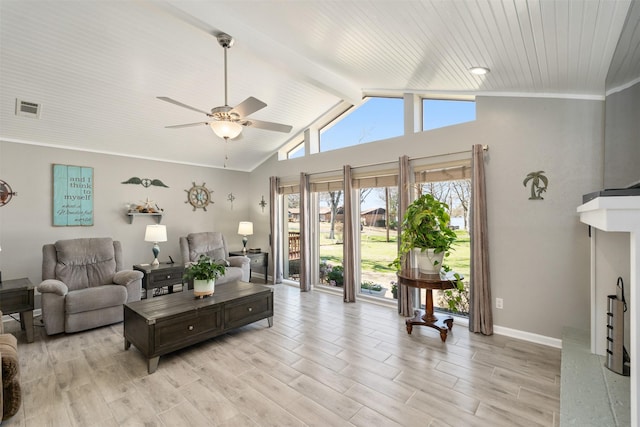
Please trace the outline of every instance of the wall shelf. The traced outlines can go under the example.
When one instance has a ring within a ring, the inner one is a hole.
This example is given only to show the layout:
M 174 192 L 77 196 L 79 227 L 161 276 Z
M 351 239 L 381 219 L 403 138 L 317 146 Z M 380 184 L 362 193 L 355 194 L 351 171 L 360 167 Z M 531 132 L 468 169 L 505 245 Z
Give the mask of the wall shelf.
M 160 224 L 162 219 L 163 213 L 134 213 L 128 212 L 127 215 L 129 219 L 129 223 L 132 224 L 135 217 L 154 217 L 156 223 Z

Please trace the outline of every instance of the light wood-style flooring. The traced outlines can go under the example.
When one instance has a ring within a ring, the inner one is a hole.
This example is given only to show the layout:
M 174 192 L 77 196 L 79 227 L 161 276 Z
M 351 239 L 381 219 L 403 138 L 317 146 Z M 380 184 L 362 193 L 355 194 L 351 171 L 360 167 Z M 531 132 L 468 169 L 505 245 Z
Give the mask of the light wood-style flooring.
M 160 358 L 158 370 L 149 376 L 143 356 L 134 348 L 124 350 L 121 324 L 80 333 L 47 337 L 42 327 L 36 327 L 35 342 L 28 345 L 17 321 L 7 322 L 4 327 L 18 336 L 23 396 L 23 405 L 18 415 L 3 423 L 3 427 L 26 426 L 320 426 L 559 426 L 560 350 L 496 335 L 488 337 L 470 333 L 465 326 L 455 325 L 446 343 L 442 343 L 436 330 L 415 326 L 412 335 L 407 335 L 403 319 L 395 309 L 365 302 L 344 304 L 341 297 L 317 291 L 302 293 L 295 287 L 276 285 L 275 290 L 275 315 L 272 329 L 263 320 L 223 336 Z

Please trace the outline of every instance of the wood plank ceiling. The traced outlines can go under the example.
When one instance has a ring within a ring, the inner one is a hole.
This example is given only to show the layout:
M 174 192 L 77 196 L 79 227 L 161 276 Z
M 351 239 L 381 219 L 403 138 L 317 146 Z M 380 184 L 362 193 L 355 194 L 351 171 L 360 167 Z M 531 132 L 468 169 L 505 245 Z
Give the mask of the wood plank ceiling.
M 605 91 L 629 83 L 640 77 L 640 6 L 630 0 L 554 1 L 550 0 L 370 1 L 142 1 L 1 1 L 0 6 L 0 139 L 210 166 L 223 167 L 225 150 L 230 158 L 228 168 L 250 171 L 288 142 L 301 137 L 302 132 L 330 108 L 344 100 L 354 104 L 366 94 L 399 95 L 406 92 L 428 95 L 528 95 L 603 99 Z M 229 32 L 237 41 L 229 51 L 229 104 L 235 105 L 251 95 L 269 104 L 251 118 L 293 125 L 290 135 L 246 128 L 241 141 L 222 142 L 206 127 L 164 129 L 166 125 L 204 121 L 204 115 L 156 100 L 156 96 L 167 96 L 204 110 L 224 104 L 223 73 L 223 52 L 212 33 Z M 15 115 L 16 98 L 42 104 L 42 114 L 38 120 Z M 492 72 L 484 77 L 469 74 L 469 66 L 488 66 Z

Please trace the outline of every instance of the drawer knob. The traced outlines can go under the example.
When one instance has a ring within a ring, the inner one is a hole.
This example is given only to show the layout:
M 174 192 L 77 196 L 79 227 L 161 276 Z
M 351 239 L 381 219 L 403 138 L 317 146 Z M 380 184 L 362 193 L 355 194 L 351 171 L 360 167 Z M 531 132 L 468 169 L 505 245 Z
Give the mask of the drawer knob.
M 171 275 L 167 275 L 166 278 L 166 279 L 170 279 L 171 277 Z
M 250 312 L 252 312 L 253 308 L 252 310 L 252 307 L 249 307 L 248 310 Z
M 189 325 L 188 328 L 189 332 L 190 331 L 194 330 L 194 326 L 193 325 Z

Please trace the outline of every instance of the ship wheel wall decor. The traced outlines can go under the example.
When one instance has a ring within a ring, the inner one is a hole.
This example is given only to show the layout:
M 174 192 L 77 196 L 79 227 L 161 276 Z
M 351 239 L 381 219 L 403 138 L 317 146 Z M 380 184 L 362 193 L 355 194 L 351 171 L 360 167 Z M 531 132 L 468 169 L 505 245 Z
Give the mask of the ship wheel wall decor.
M 10 202 L 13 196 L 17 196 L 17 192 L 12 191 L 11 186 L 10 188 L 9 184 L 2 180 L 0 180 L 0 207 L 4 206 Z
M 206 184 L 198 185 L 193 181 L 193 186 L 189 189 L 184 191 L 188 193 L 186 203 L 190 203 L 193 207 L 194 212 L 197 208 L 201 208 L 206 212 L 206 206 L 213 202 L 211 200 L 211 195 L 212 191 L 206 188 Z

